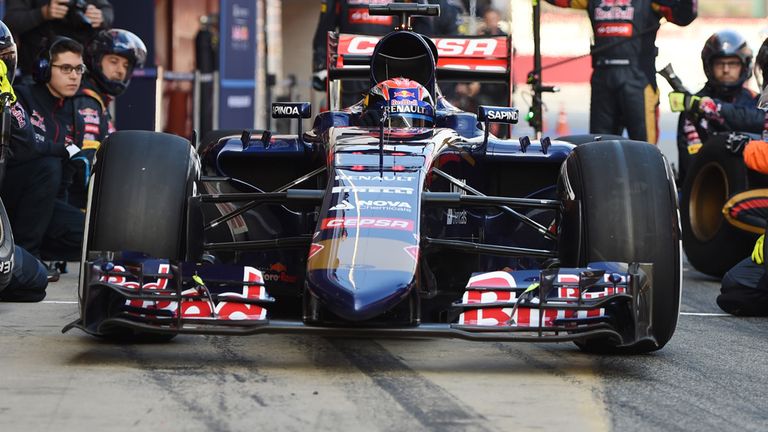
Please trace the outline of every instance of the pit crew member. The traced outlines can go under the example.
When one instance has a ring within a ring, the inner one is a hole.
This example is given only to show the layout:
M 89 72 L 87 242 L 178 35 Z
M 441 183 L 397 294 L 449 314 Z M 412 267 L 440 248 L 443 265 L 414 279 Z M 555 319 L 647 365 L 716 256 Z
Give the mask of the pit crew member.
M 681 26 L 689 25 L 697 16 L 697 0 L 546 0 L 547 2 L 560 7 L 583 9 L 587 11 L 593 28 L 594 44 L 591 49 L 593 70 L 591 86 L 590 134 L 621 134 L 625 128 L 630 139 L 656 143 L 658 139 L 658 115 L 659 95 L 656 80 L 655 58 L 657 54 L 655 39 L 662 18 Z

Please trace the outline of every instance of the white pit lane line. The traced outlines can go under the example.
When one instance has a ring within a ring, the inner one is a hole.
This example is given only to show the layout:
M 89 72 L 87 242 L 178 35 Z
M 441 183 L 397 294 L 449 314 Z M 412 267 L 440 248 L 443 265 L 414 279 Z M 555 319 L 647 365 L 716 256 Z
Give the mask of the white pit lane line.
M 691 316 L 715 317 L 736 317 L 736 316 L 726 313 L 710 313 L 690 312 L 680 312 L 680 315 Z
M 689 312 L 680 312 L 680 315 L 685 316 L 690 316 L 713 317 L 736 317 L 730 314 L 724 313 L 711 313 Z M 39 303 L 50 304 L 68 304 L 76 305 L 79 303 L 76 301 L 54 301 L 44 300 Z

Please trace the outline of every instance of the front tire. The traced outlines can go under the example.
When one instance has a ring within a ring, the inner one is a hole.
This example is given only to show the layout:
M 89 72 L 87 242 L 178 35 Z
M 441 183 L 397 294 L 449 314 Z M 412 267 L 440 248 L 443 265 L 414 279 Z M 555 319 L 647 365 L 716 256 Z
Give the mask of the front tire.
M 564 205 L 560 236 L 560 258 L 563 266 L 585 267 L 589 262 L 606 261 L 652 263 L 653 270 L 652 336 L 656 342 L 647 341 L 619 348 L 616 340 L 592 339 L 576 344 L 583 350 L 590 352 L 609 352 L 634 353 L 654 351 L 663 347 L 673 335 L 679 314 L 681 290 L 681 258 L 679 221 L 675 188 L 672 172 L 658 148 L 645 142 L 621 140 L 582 144 L 576 147 L 565 162 L 559 184 L 559 193 Z
M 83 319 L 87 326 L 90 309 L 115 307 L 111 300 L 104 300 L 103 293 L 88 293 L 88 283 L 84 279 L 86 262 L 95 255 L 123 251 L 139 252 L 155 258 L 177 261 L 185 259 L 186 239 L 187 201 L 194 194 L 195 182 L 200 176 L 199 160 L 188 140 L 174 135 L 142 131 L 120 131 L 110 135 L 97 152 L 88 204 L 88 211 L 81 272 L 81 303 Z M 110 328 L 100 335 L 115 341 L 148 342 L 167 341 L 176 335 L 159 334 L 119 328 Z

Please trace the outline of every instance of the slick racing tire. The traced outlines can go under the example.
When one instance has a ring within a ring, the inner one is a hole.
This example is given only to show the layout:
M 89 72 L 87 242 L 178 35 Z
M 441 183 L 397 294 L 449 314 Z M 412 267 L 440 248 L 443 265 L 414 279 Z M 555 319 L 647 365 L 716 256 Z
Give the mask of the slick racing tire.
M 575 145 L 579 145 L 597 141 L 618 140 L 623 140 L 627 138 L 619 135 L 603 134 L 584 134 L 580 135 L 574 135 L 562 136 L 555 139 L 559 141 L 564 141 Z
M 589 352 L 638 353 L 654 351 L 664 346 L 673 335 L 679 314 L 681 290 L 681 256 L 679 218 L 672 171 L 657 147 L 644 142 L 624 140 L 612 140 L 585 144 L 576 147 L 566 160 L 558 184 L 558 191 L 564 206 L 560 229 L 559 255 L 562 265 L 584 267 L 590 262 L 604 261 L 649 263 L 653 265 L 652 286 L 652 320 L 651 335 L 656 341 L 644 340 L 629 346 L 617 347 L 618 341 L 611 339 L 590 339 L 576 344 L 583 350 Z
M 707 141 L 694 158 L 683 183 L 680 208 L 681 212 L 683 247 L 689 263 L 697 270 L 710 276 L 721 277 L 737 263 L 749 255 L 756 239 L 756 235 L 739 229 L 726 222 L 722 212 L 723 206 L 733 195 L 765 184 L 765 176 L 750 170 L 745 165 L 741 154 L 734 154 L 725 147 L 727 135 L 715 135 Z
M 10 283 L 12 276 L 14 253 L 14 242 L 10 222 L 4 206 L 0 199 L 0 286 L 0 291 L 4 290 Z
M 144 131 L 119 131 L 112 134 L 103 144 L 97 154 L 89 199 L 83 262 L 84 266 L 92 251 L 105 252 L 129 251 L 140 252 L 155 258 L 174 260 L 185 260 L 187 202 L 194 189 L 194 183 L 199 177 L 199 160 L 188 140 L 174 135 Z M 174 335 L 159 334 L 122 329 L 113 329 L 102 336 L 121 341 L 155 341 L 170 340 Z M 87 304 L 89 292 L 83 292 L 81 302 Z M 86 274 L 81 267 L 81 275 Z
M 199 168 L 196 156 L 188 140 L 174 135 L 142 131 L 120 131 L 111 135 L 105 143 L 106 147 L 97 154 L 94 184 L 89 210 L 89 223 L 87 236 L 88 250 L 105 251 L 129 251 L 142 252 L 153 257 L 174 260 L 183 260 L 185 256 L 185 233 L 187 201 L 192 192 Z

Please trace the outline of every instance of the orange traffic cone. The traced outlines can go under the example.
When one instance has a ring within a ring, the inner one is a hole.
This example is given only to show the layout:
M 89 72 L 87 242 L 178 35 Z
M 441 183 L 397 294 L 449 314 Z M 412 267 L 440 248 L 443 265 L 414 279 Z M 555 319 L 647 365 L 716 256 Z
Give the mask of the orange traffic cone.
M 566 136 L 570 134 L 570 129 L 568 125 L 567 118 L 567 114 L 565 110 L 563 105 L 561 105 L 557 120 L 555 132 L 557 136 Z

